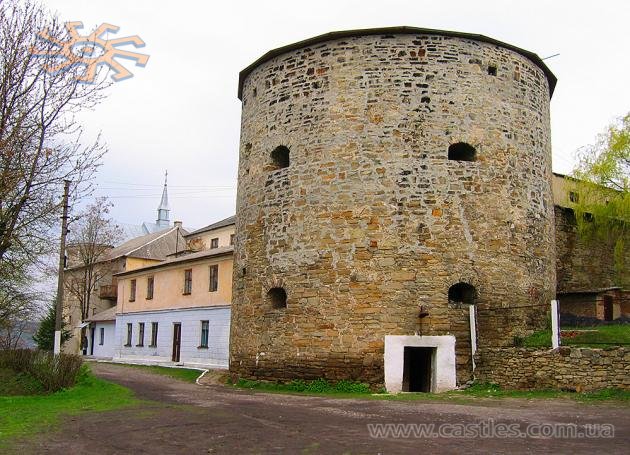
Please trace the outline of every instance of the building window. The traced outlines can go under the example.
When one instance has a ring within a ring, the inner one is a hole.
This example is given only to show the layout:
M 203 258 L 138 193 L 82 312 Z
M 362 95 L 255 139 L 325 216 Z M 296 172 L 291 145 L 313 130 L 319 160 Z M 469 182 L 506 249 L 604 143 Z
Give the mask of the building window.
M 102 326 L 99 330 L 99 345 L 104 345 L 104 329 Z
M 149 347 L 157 347 L 158 326 L 158 322 L 152 322 L 151 343 Z
M 127 323 L 127 340 L 125 345 L 126 347 L 130 347 L 132 344 L 132 323 Z
M 235 234 L 231 234 L 230 237 L 230 246 L 233 246 L 235 242 Z
M 476 161 L 476 151 L 474 147 L 466 143 L 460 142 L 455 144 L 450 145 L 448 149 L 448 160 L 465 161 Z
M 213 249 L 218 248 L 219 244 L 219 239 L 217 238 L 212 238 L 210 244 L 210 248 Z
M 270 289 L 267 294 L 273 308 L 276 309 L 287 308 L 287 294 L 284 288 L 276 287 Z
M 448 297 L 449 303 L 458 304 L 475 304 L 477 296 L 475 287 L 467 283 L 460 282 L 451 286 L 448 291 Z
M 218 264 L 216 265 L 211 265 L 209 268 L 209 292 L 213 292 L 218 290 Z
M 184 286 L 183 295 L 187 295 L 191 294 L 192 290 L 192 269 L 188 269 L 184 271 Z
M 579 202 L 579 196 L 577 192 L 570 191 L 569 194 L 569 198 L 570 202 L 577 203 Z
M 144 334 L 145 324 L 142 322 L 138 324 L 139 331 L 138 336 L 138 342 L 137 346 L 139 347 L 143 347 L 144 345 Z
M 147 278 L 147 288 L 146 299 L 149 300 L 153 299 L 154 289 L 154 278 L 155 277 L 151 276 Z
M 289 167 L 290 163 L 290 153 L 289 149 L 285 146 L 277 146 L 271 153 L 271 160 L 275 170 L 281 169 Z
M 131 302 L 135 301 L 136 297 L 136 280 L 134 279 L 133 278 L 130 282 L 130 292 L 129 301 Z
M 200 348 L 207 348 L 208 346 L 209 330 L 209 321 L 205 320 L 206 321 L 201 321 L 201 329 Z

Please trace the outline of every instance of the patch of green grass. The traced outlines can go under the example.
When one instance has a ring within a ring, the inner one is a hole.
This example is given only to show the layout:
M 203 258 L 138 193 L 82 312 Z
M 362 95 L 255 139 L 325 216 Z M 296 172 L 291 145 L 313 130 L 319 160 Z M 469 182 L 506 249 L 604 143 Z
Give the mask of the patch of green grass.
M 601 348 L 610 347 L 626 344 L 630 344 L 630 324 L 616 324 L 591 327 L 565 328 L 560 329 L 564 336 L 561 336 L 563 346 L 577 346 Z M 527 347 L 551 347 L 551 330 L 544 330 L 535 333 L 527 337 L 523 341 L 523 345 Z
M 195 369 L 178 368 L 148 365 L 120 364 L 116 363 L 116 365 L 127 367 L 143 369 L 152 373 L 167 376 L 176 379 L 188 382 L 195 383 L 197 378 L 202 374 L 202 371 Z
M 367 384 L 356 382 L 343 380 L 335 383 L 330 383 L 324 379 L 319 379 L 311 381 L 296 380 L 286 383 L 259 381 L 240 379 L 234 386 L 241 388 L 261 390 L 267 391 L 304 393 L 309 394 L 337 394 L 360 395 L 370 394 L 370 390 Z
M 0 396 L 27 395 L 45 394 L 44 385 L 38 380 L 27 373 L 23 372 L 17 373 L 11 369 L 7 368 L 0 368 Z
M 16 396 L 0 396 L 0 449 L 8 443 L 10 439 L 26 436 L 40 432 L 58 423 L 61 415 L 73 415 L 88 411 L 105 411 L 134 405 L 139 403 L 130 390 L 123 387 L 94 377 L 86 366 L 82 371 L 75 386 L 58 392 L 46 395 Z
M 582 392 L 582 393 L 552 390 L 505 390 L 494 384 L 489 384 L 475 384 L 466 389 L 459 391 L 448 392 L 448 394 L 459 394 L 473 397 L 488 398 L 512 398 L 535 399 L 566 398 L 573 399 L 579 401 L 604 401 L 608 400 L 623 401 L 630 401 L 630 392 L 617 389 L 606 389 L 594 392 Z
M 378 393 L 370 393 L 369 388 L 366 384 L 343 381 L 332 385 L 321 379 L 308 382 L 300 380 L 295 380 L 289 383 L 281 383 L 240 379 L 235 384 L 227 383 L 236 387 L 274 393 L 332 396 L 336 398 L 364 399 L 400 401 L 446 401 L 462 403 L 470 403 L 479 398 L 509 398 L 532 399 L 571 399 L 584 402 L 609 401 L 618 401 L 623 402 L 630 401 L 630 392 L 617 389 L 607 389 L 595 392 L 580 393 L 550 390 L 504 390 L 494 384 L 475 384 L 467 389 L 451 391 L 437 394 L 431 393 L 411 393 L 389 394 L 382 390 Z M 325 388 L 323 384 L 329 384 Z

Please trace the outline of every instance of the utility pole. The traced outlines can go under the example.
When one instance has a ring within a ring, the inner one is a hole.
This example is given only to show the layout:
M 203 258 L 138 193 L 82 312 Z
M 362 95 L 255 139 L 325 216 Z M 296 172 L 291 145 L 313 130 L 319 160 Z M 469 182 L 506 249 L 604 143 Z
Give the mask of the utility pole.
M 64 180 L 64 187 L 63 206 L 62 225 L 60 243 L 58 281 L 56 308 L 54 343 L 54 354 L 59 354 L 61 351 L 61 336 L 63 321 L 63 314 L 64 282 L 65 257 L 68 216 L 68 199 L 70 183 L 72 183 L 68 180 Z

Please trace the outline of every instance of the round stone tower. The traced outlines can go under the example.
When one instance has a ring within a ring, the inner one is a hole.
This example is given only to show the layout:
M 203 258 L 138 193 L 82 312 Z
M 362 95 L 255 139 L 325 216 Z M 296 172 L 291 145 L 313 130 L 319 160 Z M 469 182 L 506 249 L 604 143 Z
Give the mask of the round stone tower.
M 403 27 L 330 33 L 271 51 L 240 73 L 239 92 L 242 108 L 230 356 L 230 370 L 239 376 L 266 379 L 320 378 L 361 380 L 393 390 L 443 390 L 472 378 L 471 320 L 476 321 L 476 342 L 479 347 L 510 345 L 544 321 L 548 303 L 555 295 L 555 272 L 549 103 L 556 79 L 537 55 L 480 35 Z

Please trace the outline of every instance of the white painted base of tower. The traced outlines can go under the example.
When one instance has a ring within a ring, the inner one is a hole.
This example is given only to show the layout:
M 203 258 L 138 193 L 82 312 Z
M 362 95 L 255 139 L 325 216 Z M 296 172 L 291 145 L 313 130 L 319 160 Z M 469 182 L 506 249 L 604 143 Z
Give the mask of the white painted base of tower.
M 456 369 L 455 346 L 455 337 L 451 335 L 439 336 L 399 336 L 387 335 L 385 339 L 384 366 L 385 386 L 388 393 L 398 393 L 403 391 L 404 357 L 405 347 L 419 347 L 436 348 L 431 364 L 431 392 L 443 392 L 456 388 Z

